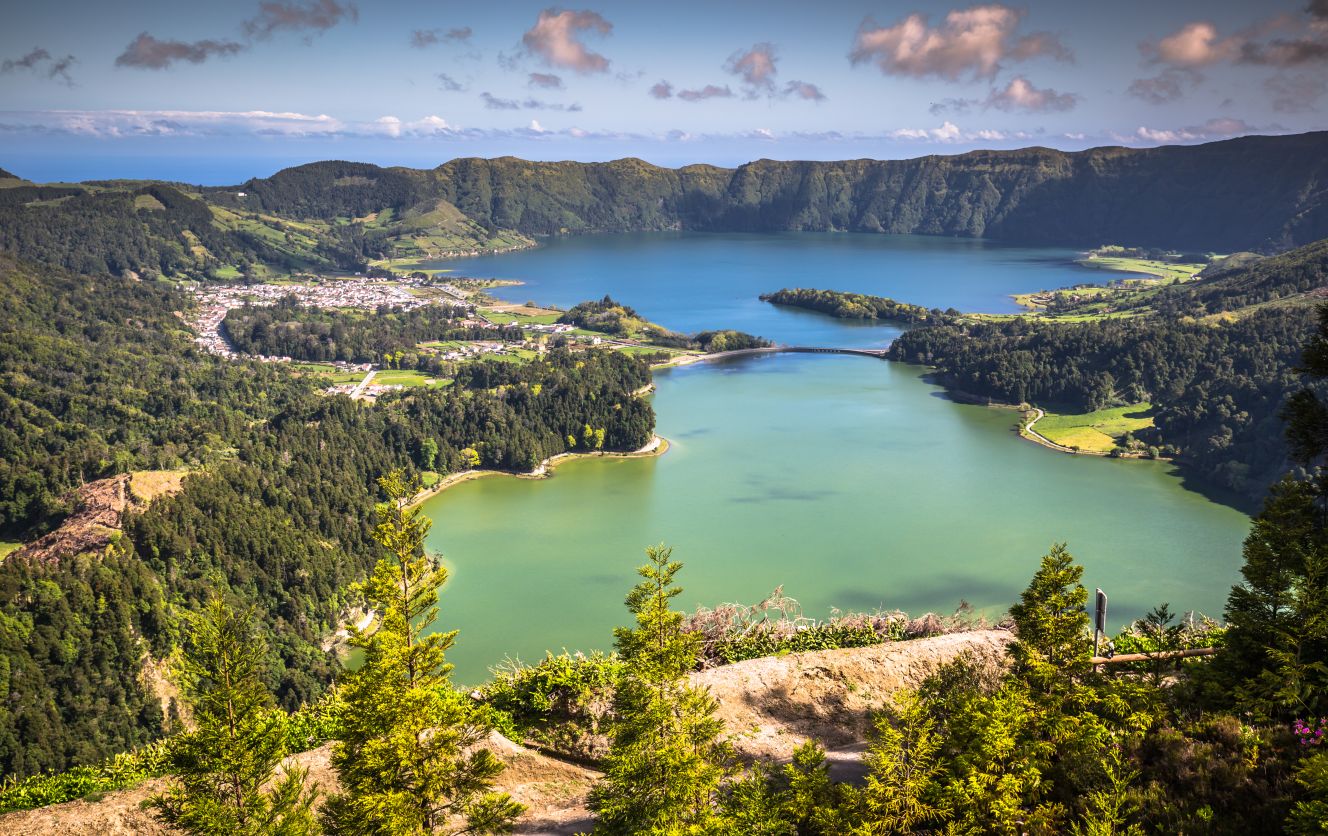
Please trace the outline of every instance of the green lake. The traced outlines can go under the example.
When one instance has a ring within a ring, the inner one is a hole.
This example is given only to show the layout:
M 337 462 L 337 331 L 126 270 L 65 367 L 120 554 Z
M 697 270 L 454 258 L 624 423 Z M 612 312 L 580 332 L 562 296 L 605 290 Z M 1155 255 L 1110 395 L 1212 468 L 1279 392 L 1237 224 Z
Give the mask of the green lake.
M 835 608 L 952 612 L 962 600 L 996 615 L 1013 601 L 1052 542 L 1063 541 L 1086 567 L 1085 584 L 1109 591 L 1113 628 L 1159 603 L 1217 615 L 1237 573 L 1248 517 L 1186 488 L 1168 463 L 1079 457 L 1057 453 L 1017 439 L 1014 412 L 954 403 L 923 378 L 924 369 L 858 356 L 785 354 L 706 363 L 656 373 L 658 430 L 673 446 L 660 458 L 586 458 L 562 464 L 548 480 L 496 476 L 463 483 L 430 500 L 424 508 L 435 523 L 428 544 L 451 568 L 437 627 L 462 631 L 450 656 L 458 682 L 475 684 L 506 657 L 536 662 L 545 651 L 609 649 L 612 628 L 628 618 L 621 602 L 650 543 L 668 543 L 682 562 L 683 607 L 757 601 L 777 586 L 800 601 L 807 616 L 826 616 Z M 884 345 L 898 332 L 750 303 L 752 292 L 790 286 L 846 287 L 967 310 L 1001 309 L 1007 293 L 1101 278 L 1069 264 L 1070 253 L 1004 248 L 979 242 L 858 236 L 618 236 L 561 240 L 539 250 L 465 265 L 465 273 L 531 279 L 508 295 L 563 303 L 608 292 L 666 325 L 688 331 L 729 323 L 784 342 L 817 345 Z M 835 278 L 798 281 L 812 271 Z

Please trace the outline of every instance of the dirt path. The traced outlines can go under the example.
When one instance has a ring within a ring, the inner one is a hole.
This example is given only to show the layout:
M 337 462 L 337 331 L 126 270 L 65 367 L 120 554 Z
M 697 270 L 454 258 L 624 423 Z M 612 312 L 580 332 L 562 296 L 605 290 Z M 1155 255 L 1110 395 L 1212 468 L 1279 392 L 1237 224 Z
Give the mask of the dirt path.
M 1059 444 L 1045 437 L 1034 429 L 1034 425 L 1046 415 L 1045 410 L 1033 406 L 1031 412 L 1036 413 L 1032 420 L 1027 423 L 1020 434 L 1023 438 L 1053 450 L 1076 455 L 1107 456 L 1106 452 L 1078 449 Z

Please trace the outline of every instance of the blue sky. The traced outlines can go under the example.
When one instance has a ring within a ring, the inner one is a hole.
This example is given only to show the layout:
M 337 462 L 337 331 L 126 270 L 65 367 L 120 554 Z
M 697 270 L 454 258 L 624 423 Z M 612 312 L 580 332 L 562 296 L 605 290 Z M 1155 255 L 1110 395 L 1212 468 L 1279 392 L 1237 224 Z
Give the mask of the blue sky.
M 894 158 L 1040 145 L 1071 149 L 1107 144 L 1143 146 L 1328 128 L 1328 2 L 1029 2 L 1021 5 L 920 2 L 628 2 L 552 7 L 540 2 L 432 3 L 271 0 L 205 3 L 51 1 L 8 8 L 0 35 L 0 166 L 40 180 L 146 176 L 214 183 L 235 182 L 294 163 L 330 157 L 429 167 L 459 156 L 517 155 L 535 159 L 602 160 L 634 155 L 666 166 L 702 162 L 730 165 L 762 157 L 785 159 Z

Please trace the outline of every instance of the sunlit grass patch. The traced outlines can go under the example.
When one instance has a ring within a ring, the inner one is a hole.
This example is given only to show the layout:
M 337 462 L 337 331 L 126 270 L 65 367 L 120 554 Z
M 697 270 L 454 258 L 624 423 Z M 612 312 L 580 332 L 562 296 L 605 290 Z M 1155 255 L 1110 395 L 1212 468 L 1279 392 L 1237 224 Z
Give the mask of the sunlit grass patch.
M 1126 433 L 1135 432 L 1153 426 L 1152 407 L 1147 401 L 1136 404 L 1077 414 L 1047 412 L 1033 427 L 1036 432 L 1054 443 L 1087 451 L 1110 452 Z

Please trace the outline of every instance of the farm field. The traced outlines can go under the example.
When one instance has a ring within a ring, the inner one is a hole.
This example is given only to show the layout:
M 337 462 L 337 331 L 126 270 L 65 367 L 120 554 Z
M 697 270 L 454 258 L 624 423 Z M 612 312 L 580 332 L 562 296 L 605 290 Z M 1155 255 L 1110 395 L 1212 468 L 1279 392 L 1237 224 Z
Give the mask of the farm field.
M 433 378 L 423 372 L 411 370 L 390 370 L 377 372 L 372 380 L 373 385 L 415 387 L 422 387 L 439 388 L 449 385 L 454 381 L 448 378 Z
M 1188 280 L 1205 268 L 1206 264 L 1190 263 L 1181 263 L 1164 261 L 1112 256 L 1101 256 L 1093 255 L 1076 262 L 1082 266 L 1093 269 L 1102 269 L 1120 272 L 1139 273 L 1167 281 L 1181 281 Z
M 562 314 L 556 311 L 544 312 L 537 314 L 528 314 L 514 310 L 481 309 L 481 314 L 490 321 L 500 325 L 506 325 L 514 323 L 527 324 L 551 324 L 556 323 Z
M 1054 443 L 1087 451 L 1108 452 L 1118 445 L 1120 439 L 1127 433 L 1141 430 L 1153 426 L 1151 403 L 1141 402 L 1135 404 L 1079 414 L 1067 414 L 1048 412 L 1034 426 L 1036 432 Z
M 317 363 L 292 363 L 290 368 L 302 374 L 316 375 L 325 378 L 330 385 L 357 382 L 363 378 L 366 373 L 355 371 L 344 371 L 329 364 Z

